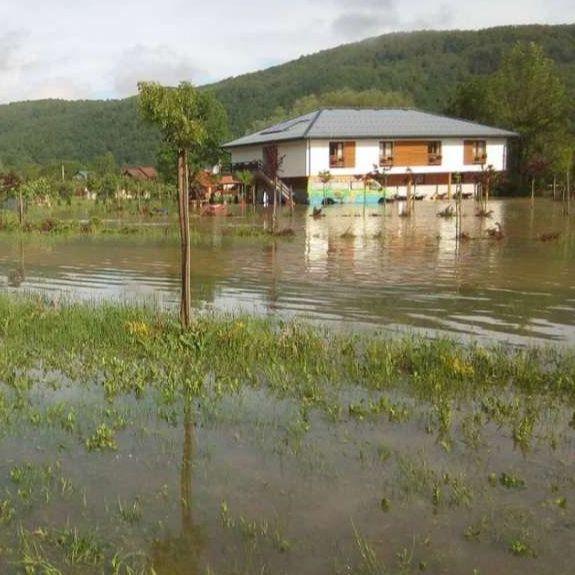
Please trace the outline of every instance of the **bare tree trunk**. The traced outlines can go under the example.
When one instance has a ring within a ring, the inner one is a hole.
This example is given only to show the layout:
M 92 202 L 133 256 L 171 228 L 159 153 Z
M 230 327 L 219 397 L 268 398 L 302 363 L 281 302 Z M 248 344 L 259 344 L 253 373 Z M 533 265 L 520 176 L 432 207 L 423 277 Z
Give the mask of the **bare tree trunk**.
M 570 169 L 568 169 L 566 175 L 566 198 L 567 202 L 566 211 L 566 215 L 569 215 L 570 211 L 570 198 L 571 194 L 570 185 Z
M 190 249 L 189 216 L 188 179 L 189 175 L 187 157 L 187 151 L 180 149 L 178 157 L 178 185 L 179 207 L 179 217 L 181 248 L 181 297 L 180 318 L 182 326 L 185 328 L 189 327 L 191 316 L 190 306 L 191 294 L 190 276 L 191 260 Z
M 411 215 L 411 209 L 412 183 L 411 178 L 409 178 L 407 182 L 406 197 L 406 215 Z
M 557 197 L 556 198 L 557 186 L 557 180 L 556 175 L 554 175 L 553 180 L 553 200 L 556 201 Z
M 21 229 L 23 225 L 24 215 L 24 203 L 23 194 L 21 190 L 22 189 L 19 189 L 18 198 L 18 205 L 19 225 Z
M 531 181 L 531 207 L 535 206 L 534 205 L 535 197 L 535 177 L 533 177 Z
M 272 224 L 272 232 L 275 233 L 276 231 L 278 214 L 277 213 L 278 206 L 277 205 L 277 178 L 274 178 L 274 190 L 273 201 Z

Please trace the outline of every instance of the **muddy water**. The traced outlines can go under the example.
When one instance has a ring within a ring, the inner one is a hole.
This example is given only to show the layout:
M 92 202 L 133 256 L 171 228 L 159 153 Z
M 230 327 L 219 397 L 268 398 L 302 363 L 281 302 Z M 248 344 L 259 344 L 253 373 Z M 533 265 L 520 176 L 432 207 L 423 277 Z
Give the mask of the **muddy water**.
M 436 217 L 444 203 L 419 202 L 413 218 L 399 218 L 400 205 L 370 208 L 336 206 L 325 209 L 325 218 L 313 219 L 305 208 L 298 209 L 292 218 L 285 209 L 280 225 L 294 228 L 294 239 L 263 240 L 221 236 L 222 228 L 263 223 L 271 214 L 194 220 L 193 225 L 202 237 L 192 250 L 194 302 L 197 307 L 290 317 L 296 315 L 326 322 L 340 322 L 355 326 L 378 325 L 394 330 L 413 329 L 520 343 L 548 341 L 575 342 L 575 268 L 573 264 L 573 218 L 563 217 L 560 204 L 540 200 L 533 211 L 527 201 L 520 200 L 491 201 L 492 219 L 475 218 L 473 202 L 464 202 L 463 230 L 472 238 L 467 241 L 455 242 L 455 221 Z M 40 291 L 54 297 L 89 299 L 95 298 L 154 299 L 166 305 L 175 305 L 178 297 L 178 248 L 176 240 L 140 237 L 28 238 L 20 242 L 9 236 L 0 236 L 0 284 L 5 291 Z M 499 221 L 506 236 L 501 240 L 487 239 L 486 231 Z M 560 233 L 557 240 L 540 241 L 540 235 Z
M 409 406 L 409 420 L 393 421 L 383 415 L 361 418 L 348 415 L 349 404 L 371 394 L 351 383 L 339 392 L 343 417 L 334 419 L 314 411 L 307 413 L 300 402 L 246 386 L 235 396 L 204 395 L 185 415 L 181 405 L 165 405 L 158 396 L 104 398 L 101 386 L 67 381 L 54 375 L 25 395 L 16 417 L 3 414 L 4 395 L 0 395 L 0 413 L 5 419 L 0 434 L 0 573 L 47 572 L 50 561 L 62 566 L 62 573 L 102 573 L 60 534 L 68 528 L 88 538 L 108 557 L 118 550 L 119 573 L 140 572 L 174 575 L 331 574 L 335 575 L 396 573 L 477 574 L 572 574 L 575 554 L 574 413 L 563 401 L 495 393 L 507 410 L 519 405 L 530 440 L 519 446 L 513 437 L 517 431 L 486 416 L 482 397 L 453 402 L 449 434 L 440 434 L 430 424 L 437 416 L 424 399 L 392 391 L 391 400 Z M 437 218 L 438 204 L 420 203 L 412 219 L 399 218 L 397 206 L 370 209 L 333 207 L 318 221 L 303 210 L 282 218 L 282 226 L 293 226 L 295 237 L 273 241 L 222 236 L 222 229 L 262 221 L 267 214 L 193 222 L 202 231 L 193 251 L 193 282 L 196 307 L 279 315 L 354 327 L 382 326 L 394 330 L 414 329 L 489 340 L 573 343 L 574 280 L 571 224 L 556 205 L 540 202 L 533 211 L 522 201 L 492 202 L 493 219 L 478 220 L 468 202 L 462 226 L 472 239 L 455 243 L 455 222 Z M 0 277 L 5 291 L 38 291 L 53 298 L 155 300 L 167 306 L 177 303 L 177 242 L 143 237 L 52 238 L 35 236 L 21 241 L 0 235 Z M 85 440 L 103 423 L 116 429 L 117 450 L 88 451 Z M 485 229 L 500 221 L 506 237 L 500 241 L 487 239 Z M 1 390 L 8 398 L 17 382 L 7 375 Z M 542 242 L 540 234 L 560 232 L 558 240 Z M 75 413 L 76 426 L 66 427 L 66 414 Z
M 407 397 L 394 397 L 408 403 L 414 415 L 406 422 L 389 422 L 384 416 L 360 421 L 347 417 L 337 423 L 312 413 L 304 430 L 297 403 L 249 389 L 213 402 L 205 396 L 191 412 L 170 424 L 161 421 L 151 397 L 136 401 L 119 398 L 107 406 L 98 391 L 78 393 L 79 385 L 69 389 L 45 391 L 30 405 L 30 416 L 65 401 L 66 409 L 81 413 L 80 431 L 87 434 L 103 421 L 109 425 L 121 418 L 125 428 L 118 432 L 118 451 L 89 452 L 77 437 L 56 425 L 34 425 L 22 417 L 4 436 L 0 448 L 0 486 L 3 498 L 16 508 L 17 518 L 0 531 L 0 543 L 10 553 L 0 557 L 1 573 L 19 573 L 29 550 L 16 536 L 16 525 L 22 521 L 39 561 L 60 563 L 73 550 L 54 535 L 70 528 L 98 545 L 109 557 L 116 549 L 128 565 L 161 575 L 225 574 L 332 575 L 402 573 L 570 574 L 575 553 L 573 497 L 573 433 L 568 424 L 570 413 L 560 408 L 540 411 L 533 439 L 522 451 L 511 441 L 510 430 L 473 415 L 473 405 L 459 405 L 448 436 L 426 431 L 427 412 Z M 62 572 L 78 574 L 103 572 L 78 558 Z M 14 470 L 28 465 L 26 479 L 19 479 Z M 42 471 L 52 465 L 49 479 Z M 358 394 L 351 387 L 345 394 Z

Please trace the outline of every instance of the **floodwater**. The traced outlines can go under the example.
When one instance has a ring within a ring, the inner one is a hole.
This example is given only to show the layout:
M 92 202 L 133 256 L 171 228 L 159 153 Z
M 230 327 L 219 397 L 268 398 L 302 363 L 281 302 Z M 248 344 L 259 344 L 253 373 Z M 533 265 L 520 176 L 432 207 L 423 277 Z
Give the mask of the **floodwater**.
M 411 330 L 523 344 L 549 342 L 575 343 L 575 276 L 572 217 L 563 216 L 561 204 L 539 199 L 532 210 L 528 200 L 494 200 L 489 204 L 493 213 L 490 219 L 477 218 L 473 201 L 464 202 L 463 230 L 472 239 L 456 242 L 455 219 L 442 219 L 436 215 L 446 202 L 417 202 L 413 218 L 400 218 L 400 204 L 381 207 L 334 206 L 325 209 L 325 218 L 313 219 L 306 208 L 298 208 L 293 215 L 284 207 L 280 224 L 295 231 L 294 237 L 268 240 L 221 235 L 222 228 L 260 224 L 270 219 L 270 212 L 242 216 L 237 210 L 235 217 L 194 219 L 193 226 L 202 234 L 192 251 L 192 278 L 194 305 L 198 308 L 302 318 L 356 328 L 374 326 L 396 331 Z M 155 237 L 98 236 L 94 237 L 31 237 L 18 242 L 13 236 L 0 236 L 0 289 L 15 291 L 39 291 L 55 298 L 153 300 L 169 306 L 178 304 L 178 241 Z M 486 230 L 499 222 L 505 237 L 499 240 L 489 238 Z M 546 242 L 539 239 L 546 234 L 559 236 Z
M 0 378 L 0 573 L 90 574 L 103 572 L 101 557 L 115 555 L 113 573 L 145 573 L 161 575 L 248 575 L 529 574 L 572 574 L 575 555 L 575 414 L 568 400 L 498 389 L 468 399 L 449 398 L 449 433 L 438 433 L 436 407 L 407 388 L 381 392 L 389 401 L 410 411 L 410 417 L 352 416 L 350 404 L 382 397 L 352 382 L 335 392 L 343 413 L 339 418 L 307 408 L 305 400 L 246 385 L 230 396 L 208 389 L 187 412 L 180 403 L 162 403 L 161 390 L 105 398 L 101 382 L 69 380 L 57 373 L 39 374 L 34 385 L 20 383 L 17 370 L 5 369 Z M 338 326 L 422 331 L 490 341 L 574 343 L 575 300 L 571 221 L 555 203 L 540 201 L 533 211 L 525 201 L 492 201 L 493 218 L 477 219 L 472 202 L 466 202 L 463 229 L 471 239 L 455 242 L 455 221 L 436 217 L 444 203 L 418 202 L 413 218 L 400 218 L 397 206 L 371 208 L 336 206 L 325 210 L 326 217 L 314 220 L 306 209 L 281 215 L 281 227 L 294 227 L 294 238 L 245 238 L 221 233 L 224 228 L 262 222 L 270 213 L 193 221 L 202 231 L 193 248 L 193 285 L 196 308 L 298 317 Z M 20 241 L 0 234 L 0 283 L 9 292 L 39 292 L 51 298 L 155 300 L 166 306 L 178 304 L 178 241 L 151 236 L 28 237 Z M 115 430 L 117 450 L 88 451 L 86 441 L 102 423 Z M 500 222 L 505 238 L 489 239 L 485 230 Z M 540 235 L 559 233 L 559 238 L 542 242 Z M 516 436 L 529 436 L 520 446 Z
M 61 573 L 41 569 L 52 562 L 67 565 L 61 572 L 78 575 L 105 572 L 91 565 L 92 554 L 61 533 L 76 533 L 109 557 L 117 549 L 119 565 L 141 566 L 141 570 L 117 572 L 165 575 L 280 575 L 491 574 L 521 575 L 527 573 L 560 575 L 572 573 L 575 544 L 573 432 L 568 423 L 572 413 L 556 405 L 552 409 L 514 397 L 501 398 L 528 408 L 535 422 L 531 444 L 522 451 L 513 443 L 508 426 L 490 422 L 472 403 L 456 406 L 449 438 L 425 429 L 430 420 L 425 405 L 398 394 L 391 398 L 414 411 L 409 421 L 392 422 L 383 416 L 359 420 L 347 416 L 337 422 L 313 412 L 304 424 L 297 401 L 275 397 L 262 390 L 249 389 L 215 400 L 204 394 L 191 413 L 170 424 L 162 419 L 154 398 L 118 398 L 107 404 L 100 391 L 73 382 L 55 390 L 50 385 L 32 394 L 30 404 L 4 428 L 0 445 L 0 500 L 16 513 L 10 522 L 0 504 L 1 573 L 24 573 L 23 566 L 35 566 L 26 573 Z M 102 422 L 117 428 L 118 451 L 88 452 L 82 440 Z M 57 422 L 69 412 L 81 415 L 73 432 Z M 358 397 L 358 389 L 343 389 L 342 403 Z M 22 523 L 25 535 L 16 529 Z

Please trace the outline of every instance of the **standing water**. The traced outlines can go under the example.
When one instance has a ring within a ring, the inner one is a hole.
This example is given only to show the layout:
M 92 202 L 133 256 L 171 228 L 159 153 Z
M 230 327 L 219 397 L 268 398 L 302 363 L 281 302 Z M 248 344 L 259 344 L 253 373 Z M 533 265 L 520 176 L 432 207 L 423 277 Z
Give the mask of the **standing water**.
M 246 238 L 224 233 L 230 229 L 262 224 L 272 216 L 266 211 L 247 217 L 194 219 L 192 227 L 200 233 L 192 251 L 192 280 L 194 303 L 197 308 L 304 318 L 356 327 L 376 326 L 391 330 L 412 330 L 518 343 L 553 341 L 575 343 L 575 268 L 572 264 L 572 220 L 562 215 L 560 205 L 541 200 L 532 211 L 527 200 L 492 200 L 492 218 L 476 218 L 472 201 L 465 202 L 462 229 L 470 238 L 457 242 L 455 218 L 446 219 L 436 216 L 444 203 L 418 202 L 412 218 L 399 217 L 399 205 L 372 208 L 335 206 L 324 209 L 325 217 L 313 219 L 306 208 L 297 209 L 292 218 L 286 208 L 280 225 L 295 230 L 294 238 Z M 9 291 L 37 291 L 56 298 L 146 300 L 152 298 L 169 307 L 178 303 L 178 243 L 176 239 L 116 236 L 26 237 L 21 241 L 12 235 L 0 236 L 0 286 Z M 491 239 L 486 231 L 500 223 L 505 238 Z M 543 241 L 547 234 L 558 234 L 558 239 Z

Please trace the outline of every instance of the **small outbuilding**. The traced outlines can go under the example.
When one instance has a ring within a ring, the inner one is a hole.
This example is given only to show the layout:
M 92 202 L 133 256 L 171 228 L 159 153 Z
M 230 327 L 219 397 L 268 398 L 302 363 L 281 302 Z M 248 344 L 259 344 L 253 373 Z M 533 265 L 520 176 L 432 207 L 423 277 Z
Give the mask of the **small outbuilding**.
M 128 177 L 132 178 L 139 181 L 154 181 L 158 179 L 158 173 L 155 167 L 151 166 L 136 166 L 132 167 L 126 167 L 122 169 L 122 175 Z

